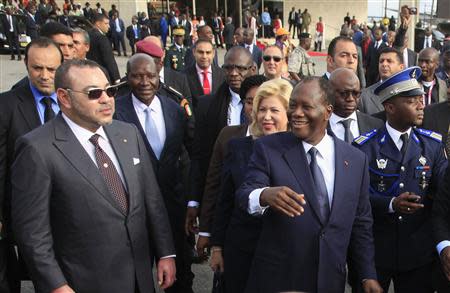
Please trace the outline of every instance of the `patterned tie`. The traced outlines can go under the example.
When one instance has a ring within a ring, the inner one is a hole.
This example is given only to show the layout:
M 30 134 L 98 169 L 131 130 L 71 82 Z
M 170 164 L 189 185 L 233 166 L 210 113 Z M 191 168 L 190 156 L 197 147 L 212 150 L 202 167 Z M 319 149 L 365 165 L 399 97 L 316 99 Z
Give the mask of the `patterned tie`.
M 203 91 L 205 95 L 206 95 L 210 94 L 211 90 L 211 89 L 208 77 L 208 72 L 207 70 L 203 70 L 202 72 L 203 76 Z
M 107 154 L 103 150 L 99 145 L 98 140 L 101 135 L 95 134 L 88 140 L 93 144 L 95 148 L 95 156 L 98 168 L 99 168 L 100 172 L 104 179 L 107 186 L 113 197 L 119 205 L 121 209 L 122 213 L 126 215 L 128 211 L 128 203 L 127 194 L 124 187 L 121 179 L 113 163 Z
M 407 133 L 405 133 L 401 135 L 400 138 L 402 140 L 402 144 L 401 151 L 403 158 L 405 155 L 407 150 L 409 138 Z
M 353 135 L 350 129 L 351 119 L 344 119 L 346 120 L 342 120 L 338 123 L 341 123 L 343 126 L 345 130 L 344 138 L 347 143 L 352 143 L 352 142 L 354 139 Z
M 154 120 L 151 114 L 151 110 L 152 109 L 148 108 L 145 110 L 146 114 L 146 119 L 145 130 L 146 136 L 152 148 L 155 155 L 158 159 L 159 161 L 163 148 L 163 144 L 160 137 Z
M 322 217 L 325 222 L 328 220 L 330 212 L 330 206 L 328 197 L 327 190 L 323 174 L 320 168 L 317 163 L 317 155 L 318 151 L 314 146 L 307 152 L 310 154 L 311 160 L 310 164 L 309 164 L 315 187 L 317 192 L 316 196 L 319 203 L 320 212 Z
M 49 97 L 44 97 L 39 101 L 45 106 L 44 115 L 44 124 L 55 117 L 55 114 L 52 108 L 52 99 Z

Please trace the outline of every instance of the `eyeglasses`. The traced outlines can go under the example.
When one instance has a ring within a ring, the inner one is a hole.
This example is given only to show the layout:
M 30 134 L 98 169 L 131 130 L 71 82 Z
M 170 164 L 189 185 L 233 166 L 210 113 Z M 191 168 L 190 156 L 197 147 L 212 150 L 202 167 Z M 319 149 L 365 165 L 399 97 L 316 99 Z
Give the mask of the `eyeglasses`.
M 274 62 L 278 62 L 277 63 L 281 61 L 282 59 L 283 58 L 279 56 L 275 56 L 265 55 L 264 54 L 263 59 L 265 62 L 269 62 L 270 60 L 274 60 Z
M 232 64 L 225 64 L 221 66 L 223 69 L 229 72 L 233 71 L 235 69 L 239 72 L 244 72 L 250 69 L 253 66 L 247 66 Z
M 108 97 L 113 97 L 117 94 L 118 90 L 118 85 L 113 85 L 115 86 L 109 86 L 104 89 L 98 88 L 93 88 L 86 91 L 79 91 L 73 90 L 69 88 L 65 89 L 69 92 L 74 92 L 86 94 L 90 100 L 96 100 L 100 98 L 103 92 L 105 92 L 106 93 Z
M 361 91 L 355 91 L 357 90 L 352 91 L 348 90 L 349 91 L 337 91 L 337 93 L 341 96 L 346 98 L 350 97 L 350 95 L 354 97 L 355 98 L 359 98 L 361 94 Z

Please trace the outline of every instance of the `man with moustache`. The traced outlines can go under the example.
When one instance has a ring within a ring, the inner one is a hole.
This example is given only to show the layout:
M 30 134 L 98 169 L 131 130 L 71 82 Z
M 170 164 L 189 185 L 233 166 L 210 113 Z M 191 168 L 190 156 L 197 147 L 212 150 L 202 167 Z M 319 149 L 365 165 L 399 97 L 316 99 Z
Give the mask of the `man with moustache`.
M 419 81 L 422 86 L 424 91 L 423 99 L 424 107 L 432 104 L 446 101 L 447 97 L 446 93 L 447 91 L 447 87 L 446 82 L 436 76 L 436 71 L 439 65 L 440 61 L 439 51 L 434 48 L 425 48 L 419 53 L 418 60 L 418 64 L 422 71 L 422 75 L 419 80 Z
M 333 112 L 331 115 L 329 123 L 331 129 L 336 136 L 348 143 L 352 143 L 353 139 L 360 136 L 360 134 L 368 132 L 371 130 L 381 127 L 383 123 L 382 120 L 375 118 L 367 114 L 357 111 L 357 107 L 361 93 L 359 80 L 355 73 L 351 70 L 346 68 L 340 68 L 333 71 L 330 76 L 330 82 L 334 92 L 334 103 Z
M 362 135 L 354 141 L 354 145 L 367 155 L 369 162 L 370 184 L 370 199 L 374 221 L 373 233 L 375 244 L 375 262 L 378 279 L 385 293 L 389 291 L 390 282 L 394 284 L 395 292 L 434 292 L 431 282 L 433 261 L 436 256 L 435 247 L 432 235 L 431 212 L 434 197 L 442 181 L 447 163 L 441 137 L 438 133 L 414 127 L 422 124 L 424 107 L 422 96 L 424 92 L 417 79 L 421 73 L 419 66 L 403 70 L 382 82 L 375 90 L 385 109 L 387 120 L 385 126 Z
M 11 226 L 11 167 L 16 157 L 14 152 L 18 138 L 52 119 L 59 110 L 54 85 L 55 70 L 63 63 L 63 55 L 58 45 L 48 38 L 37 38 L 27 45 L 24 59 L 27 70 L 27 76 L 22 84 L 12 90 L 0 94 L 0 234 L 1 238 L 0 243 L 0 264 L 6 265 L 10 277 L 9 284 L 12 292 L 20 292 L 20 269 L 17 263 L 17 256 L 14 246 L 13 232 Z
M 55 85 L 62 114 L 58 114 L 52 121 L 17 140 L 16 159 L 12 169 L 12 210 L 13 228 L 18 245 L 23 254 L 37 292 L 65 293 L 82 292 L 112 293 L 135 292 L 154 292 L 152 273 L 152 260 L 156 258 L 158 284 L 164 289 L 172 285 L 175 277 L 174 252 L 167 214 L 145 145 L 136 127 L 113 119 L 115 87 L 111 86 L 101 67 L 95 62 L 88 60 L 66 61 L 55 73 Z
M 245 292 L 253 293 L 289 291 L 328 292 L 332 293 L 343 292 L 345 287 L 345 266 L 347 249 L 357 256 L 355 264 L 364 292 L 382 292 L 377 282 L 373 259 L 372 220 L 369 201 L 368 188 L 369 179 L 367 161 L 363 153 L 327 132 L 327 124 L 333 109 L 333 94 L 328 82 L 318 77 L 310 77 L 297 85 L 291 96 L 288 114 L 290 120 L 291 132 L 279 133 L 261 138 L 255 142 L 254 151 L 248 166 L 248 172 L 244 182 L 237 192 L 238 204 L 251 214 L 263 217 L 262 230 Z M 354 184 L 347 184 L 344 177 L 351 177 Z
M 158 92 L 159 86 L 159 72 L 153 58 L 145 54 L 137 53 L 131 57 L 127 64 L 127 79 L 131 90 L 130 94 L 118 98 L 116 103 L 117 107 L 115 118 L 125 122 L 134 124 L 140 132 L 150 157 L 169 217 L 177 257 L 176 262 L 177 276 L 174 285 L 165 292 L 184 293 L 192 292 L 192 281 L 189 277 L 192 273 L 187 271 L 184 257 L 185 243 L 184 223 L 186 207 L 186 198 L 182 166 L 180 158 L 185 149 L 190 149 L 190 141 L 186 116 L 179 104 Z

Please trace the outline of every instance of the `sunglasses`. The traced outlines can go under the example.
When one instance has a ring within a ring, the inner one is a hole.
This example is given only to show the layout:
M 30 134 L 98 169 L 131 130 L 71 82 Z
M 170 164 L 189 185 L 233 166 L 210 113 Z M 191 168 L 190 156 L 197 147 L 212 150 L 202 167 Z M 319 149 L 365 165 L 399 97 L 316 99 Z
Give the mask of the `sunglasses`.
M 270 60 L 274 60 L 274 62 L 278 62 L 277 63 L 281 61 L 282 59 L 283 58 L 279 56 L 275 56 L 265 55 L 264 54 L 263 59 L 265 62 L 269 62 Z
M 222 65 L 222 67 L 223 69 L 230 72 L 235 69 L 239 72 L 244 72 L 250 69 L 253 66 L 247 66 L 232 64 L 226 64 Z
M 341 96 L 346 98 L 350 97 L 350 95 L 354 97 L 355 98 L 356 98 L 360 97 L 361 93 L 361 91 L 357 91 L 356 90 L 352 91 L 337 91 L 337 93 Z
M 74 92 L 86 94 L 90 100 L 96 100 L 100 98 L 104 92 L 106 93 L 108 97 L 113 97 L 117 94 L 118 90 L 118 85 L 113 85 L 115 86 L 108 86 L 104 89 L 98 88 L 93 88 L 86 91 L 79 91 L 73 90 L 69 88 L 65 89 L 69 92 Z

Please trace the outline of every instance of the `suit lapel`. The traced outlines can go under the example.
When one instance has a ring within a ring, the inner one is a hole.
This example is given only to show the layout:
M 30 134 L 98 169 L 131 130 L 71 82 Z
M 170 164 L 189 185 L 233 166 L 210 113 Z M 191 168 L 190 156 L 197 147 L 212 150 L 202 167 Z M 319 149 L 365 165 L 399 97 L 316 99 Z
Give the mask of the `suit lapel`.
M 27 84 L 16 90 L 21 103 L 18 104 L 18 108 L 24 119 L 31 130 L 41 125 L 41 123 L 35 102 L 34 97 L 28 84 Z
M 301 140 L 297 139 L 296 141 L 290 149 L 284 153 L 283 157 L 293 173 L 296 178 L 298 183 L 301 187 L 304 192 L 306 202 L 311 206 L 311 208 L 323 226 L 325 224 L 322 218 L 320 213 L 319 204 L 315 195 L 314 184 L 311 173 L 309 167 L 307 158 Z
M 166 98 L 163 96 L 159 96 L 163 113 L 164 123 L 165 123 L 166 137 L 163 148 L 160 157 L 161 160 L 163 158 L 167 151 L 167 147 L 171 142 L 174 136 L 175 129 L 174 126 L 174 119 L 175 121 L 176 117 L 174 117 L 173 112 L 169 111 L 169 109 Z
M 55 138 L 54 145 L 80 174 L 88 182 L 97 190 L 100 195 L 122 214 L 121 209 L 113 198 L 104 180 L 97 167 L 75 136 L 60 114 L 58 115 L 53 123 L 54 124 Z
M 202 85 L 197 73 L 195 63 L 191 68 L 191 69 L 187 76 L 193 81 L 194 85 L 194 89 L 191 89 L 191 93 L 192 92 L 200 93 L 197 95 L 200 96 L 204 94 Z M 214 71 L 213 73 L 213 78 L 214 76 Z

